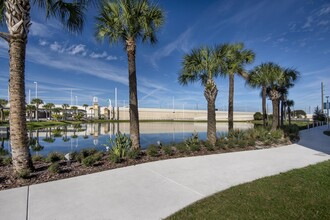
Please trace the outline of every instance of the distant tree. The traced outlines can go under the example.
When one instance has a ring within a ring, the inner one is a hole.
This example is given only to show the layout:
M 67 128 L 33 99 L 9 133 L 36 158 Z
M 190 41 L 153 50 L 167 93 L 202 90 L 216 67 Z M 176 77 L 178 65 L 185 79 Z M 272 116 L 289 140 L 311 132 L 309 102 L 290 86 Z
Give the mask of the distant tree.
M 32 98 L 31 104 L 34 104 L 36 107 L 36 120 L 39 121 L 38 115 L 39 107 L 40 105 L 44 103 L 42 99 L 38 98 L 34 98 L 33 100 Z
M 287 100 L 286 103 L 288 113 L 289 125 L 291 125 L 291 107 L 295 106 L 294 105 L 294 101 L 292 100 Z
M 256 112 L 253 117 L 254 117 L 254 120 L 263 120 L 263 116 L 260 112 Z
M 34 111 L 35 113 L 36 109 L 36 106 L 34 105 L 28 105 L 27 104 L 26 109 L 28 113 L 28 115 L 30 122 L 32 119 L 32 112 Z
M 305 111 L 303 110 L 295 110 L 291 113 L 296 117 L 299 118 L 306 117 L 307 115 Z
M 64 111 L 63 114 L 64 112 L 64 120 L 68 119 L 67 118 L 67 108 L 71 107 L 69 105 L 69 104 L 64 103 L 63 105 L 62 103 L 62 107 Z
M 1 114 L 0 118 L 1 122 L 5 120 L 4 109 L 4 107 L 8 104 L 8 100 L 4 99 L 0 99 L 0 114 Z
M 56 106 L 52 103 L 48 103 L 43 106 L 46 110 L 47 113 L 48 111 L 48 115 L 51 121 L 52 118 L 52 114 L 51 116 L 52 111 L 51 110 Z M 46 113 L 46 118 L 48 118 L 47 115 Z
M 76 106 L 71 106 L 71 110 L 73 110 L 73 115 L 77 115 L 77 113 L 78 107 Z
M 314 112 L 313 116 L 313 120 L 316 121 L 324 121 L 326 120 L 326 116 L 318 106 L 317 106 Z

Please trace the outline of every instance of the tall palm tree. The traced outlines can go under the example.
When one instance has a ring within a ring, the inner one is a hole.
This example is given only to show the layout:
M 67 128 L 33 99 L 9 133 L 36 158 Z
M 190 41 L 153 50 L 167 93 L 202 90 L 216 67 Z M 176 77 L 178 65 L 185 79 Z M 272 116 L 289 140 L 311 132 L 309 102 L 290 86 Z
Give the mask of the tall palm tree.
M 218 90 L 216 85 L 213 79 L 220 75 L 221 71 L 223 52 L 223 48 L 219 46 L 215 48 L 205 47 L 194 49 L 188 54 L 184 55 L 181 72 L 178 79 L 180 84 L 186 85 L 190 82 L 194 82 L 198 81 L 205 87 L 204 91 L 204 95 L 207 101 L 207 140 L 213 145 L 215 145 L 216 139 L 216 124 L 215 101 L 217 96 Z
M 293 105 L 295 104 L 293 100 L 287 100 L 286 103 L 288 113 L 289 125 L 291 125 L 291 107 L 295 106 Z
M 32 115 L 33 110 L 35 113 L 36 109 L 36 106 L 34 105 L 28 105 L 27 104 L 26 109 L 28 113 L 29 118 L 30 122 L 32 118 L 31 119 Z
M 1 117 L 0 118 L 1 122 L 4 121 L 5 116 L 4 113 L 4 107 L 8 104 L 8 100 L 4 99 L 0 99 L 0 111 Z
M 63 105 L 62 103 L 62 107 L 64 111 L 64 120 L 66 120 L 67 116 L 67 108 L 71 107 L 69 105 L 69 104 L 64 103 Z
M 37 98 L 33 98 L 35 99 L 32 99 L 31 104 L 34 104 L 36 107 L 36 116 L 35 116 L 37 121 L 39 121 L 38 115 L 39 107 L 40 105 L 44 103 L 42 99 Z
M 269 62 L 267 63 L 263 63 L 256 67 L 252 70 L 250 72 L 247 83 L 251 86 L 255 88 L 260 88 L 261 86 L 262 92 L 261 90 L 262 102 L 263 122 L 264 127 L 265 126 L 267 125 L 267 114 L 266 107 L 267 87 L 269 84 L 269 76 L 274 68 L 275 63 Z
M 51 112 L 52 114 L 52 110 L 55 106 L 56 105 L 52 103 L 48 103 L 43 106 L 47 111 L 48 111 L 50 120 L 52 119 Z M 46 118 L 49 118 L 47 116 L 46 114 Z
M 73 115 L 77 115 L 77 113 L 78 107 L 76 106 L 71 106 L 71 110 L 73 110 Z
M 87 104 L 83 104 L 83 106 L 85 109 L 85 118 L 87 118 L 87 108 L 89 105 Z
M 278 128 L 279 122 L 279 101 L 281 97 L 281 89 L 283 89 L 283 87 L 291 87 L 294 85 L 293 82 L 296 81 L 299 76 L 299 72 L 293 69 L 287 68 L 283 68 L 278 65 L 274 65 L 273 67 L 272 74 L 269 75 L 269 84 L 267 88 L 267 93 L 269 97 L 272 102 L 273 111 L 272 130 L 274 130 Z
M 234 99 L 234 78 L 235 74 L 236 74 L 245 78 L 246 80 L 248 77 L 248 75 L 244 69 L 244 65 L 252 63 L 254 61 L 255 55 L 253 51 L 252 50 L 244 49 L 244 44 L 242 43 L 237 43 L 233 44 L 229 44 L 225 45 L 224 46 L 227 51 L 225 58 L 226 60 L 226 68 L 225 72 L 229 75 L 229 87 L 228 110 L 228 129 L 229 131 L 233 130 L 233 117 L 234 105 L 233 107 Z
M 151 43 L 156 43 L 156 32 L 163 23 L 164 21 L 164 13 L 158 6 L 146 0 L 114 0 L 116 1 L 104 0 L 101 5 L 99 14 L 97 18 L 96 33 L 96 37 L 99 39 L 109 38 L 110 44 L 121 42 L 124 44 L 127 54 L 128 59 L 129 99 L 130 131 L 130 137 L 132 141 L 132 148 L 140 148 L 138 105 L 136 74 L 136 65 L 135 61 L 136 57 L 136 45 L 137 41 L 142 40 L 143 43 L 148 41 Z
M 89 1 L 87 0 L 77 0 L 72 2 L 68 2 L 61 0 L 36 0 L 32 1 L 28 0 L 2 0 L 0 3 L 1 18 L 5 17 L 8 33 L 1 32 L 0 37 L 9 43 L 9 54 L 10 84 L 9 88 L 10 98 L 10 133 L 15 135 L 10 135 L 12 150 L 12 155 L 14 172 L 19 173 L 27 169 L 33 169 L 33 166 L 28 147 L 28 143 L 26 122 L 25 93 L 25 62 L 26 46 L 28 39 L 28 35 L 31 24 L 30 12 L 31 6 L 30 2 L 34 3 L 38 6 L 45 9 L 47 17 L 54 17 L 61 21 L 68 29 L 74 32 L 80 31 L 82 29 L 85 6 Z

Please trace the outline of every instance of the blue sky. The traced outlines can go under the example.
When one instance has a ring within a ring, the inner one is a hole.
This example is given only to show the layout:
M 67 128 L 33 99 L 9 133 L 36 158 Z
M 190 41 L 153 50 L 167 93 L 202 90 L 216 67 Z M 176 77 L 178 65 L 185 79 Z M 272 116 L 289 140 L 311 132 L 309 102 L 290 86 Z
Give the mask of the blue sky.
M 166 22 L 158 33 L 158 43 L 154 45 L 138 43 L 137 48 L 137 70 L 139 107 L 171 108 L 174 96 L 175 108 L 196 109 L 206 109 L 206 103 L 201 85 L 197 83 L 182 87 L 178 84 L 177 77 L 180 70 L 183 55 L 195 47 L 225 43 L 244 42 L 246 47 L 256 53 L 255 63 L 246 66 L 247 71 L 260 63 L 272 61 L 282 66 L 295 68 L 301 73 L 301 77 L 294 88 L 289 90 L 289 98 L 295 101 L 295 109 L 302 109 L 308 112 L 321 103 L 320 87 L 322 80 L 325 85 L 325 95 L 330 95 L 330 40 L 330 2 L 325 0 L 263 0 L 221 0 L 217 1 L 207 0 L 203 1 L 179 0 L 158 0 L 166 15 Z M 97 96 L 101 105 L 108 105 L 108 99 L 114 100 L 114 88 L 118 88 L 119 106 L 128 102 L 128 75 L 126 54 L 121 44 L 111 46 L 106 42 L 97 42 L 94 37 L 97 9 L 91 8 L 86 19 L 86 24 L 82 34 L 77 35 L 66 32 L 56 20 L 45 21 L 43 11 L 34 7 L 31 15 L 33 24 L 30 32 L 26 58 L 26 97 L 31 90 L 31 98 L 35 97 L 35 81 L 38 82 L 38 97 L 45 101 L 60 104 L 66 103 L 71 104 L 71 89 L 73 96 L 73 105 L 78 101 L 79 106 L 85 103 L 91 105 L 93 96 Z M 260 90 L 248 88 L 242 79 L 235 77 L 235 111 L 261 111 Z M 7 84 L 9 75 L 8 64 L 8 48 L 3 40 L 0 40 L 0 98 L 7 98 Z M 215 106 L 220 109 L 227 109 L 228 97 L 228 78 L 222 77 L 216 79 L 219 92 Z M 6 31 L 6 27 L 1 27 L 1 31 Z M 272 105 L 268 100 L 269 111 Z

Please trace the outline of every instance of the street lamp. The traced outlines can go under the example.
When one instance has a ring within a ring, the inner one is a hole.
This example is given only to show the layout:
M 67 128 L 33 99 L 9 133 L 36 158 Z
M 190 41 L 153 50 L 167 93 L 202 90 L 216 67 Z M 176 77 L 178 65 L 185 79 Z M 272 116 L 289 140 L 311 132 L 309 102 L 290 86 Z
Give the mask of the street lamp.
M 329 96 L 326 96 L 327 100 L 327 107 L 326 105 L 327 111 L 327 119 L 328 131 L 329 129 L 329 99 L 328 101 Z
M 36 84 L 36 90 L 35 97 L 37 100 L 38 97 L 38 93 L 37 95 L 38 91 L 38 83 L 36 82 L 33 83 Z

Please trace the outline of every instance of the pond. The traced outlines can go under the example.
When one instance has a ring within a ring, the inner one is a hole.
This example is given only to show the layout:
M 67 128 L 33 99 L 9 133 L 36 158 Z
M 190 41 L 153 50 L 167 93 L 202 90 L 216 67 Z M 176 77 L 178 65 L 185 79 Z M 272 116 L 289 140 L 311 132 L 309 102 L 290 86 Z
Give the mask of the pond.
M 79 151 L 84 148 L 95 148 L 99 150 L 106 150 L 105 144 L 109 144 L 109 139 L 114 138 L 116 133 L 129 134 L 129 123 L 94 123 L 92 124 L 85 124 L 64 126 L 45 128 L 28 132 L 31 154 L 37 154 L 46 155 L 50 152 L 55 151 L 65 153 L 75 151 Z M 145 148 L 151 144 L 155 144 L 159 141 L 163 144 L 181 142 L 197 131 L 200 140 L 205 140 L 206 138 L 207 122 L 140 122 L 140 140 L 142 149 Z M 217 135 L 219 136 L 223 133 L 227 133 L 228 129 L 227 123 L 217 123 Z M 253 128 L 253 123 L 235 123 L 233 128 L 243 130 Z M 2 140 L 2 147 L 10 151 L 10 142 L 7 140 Z

